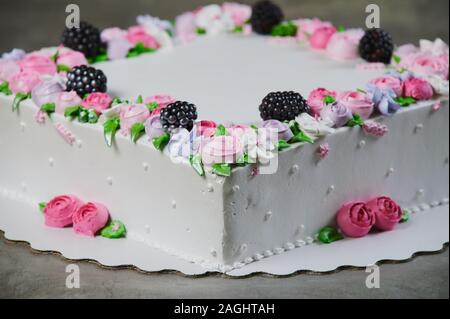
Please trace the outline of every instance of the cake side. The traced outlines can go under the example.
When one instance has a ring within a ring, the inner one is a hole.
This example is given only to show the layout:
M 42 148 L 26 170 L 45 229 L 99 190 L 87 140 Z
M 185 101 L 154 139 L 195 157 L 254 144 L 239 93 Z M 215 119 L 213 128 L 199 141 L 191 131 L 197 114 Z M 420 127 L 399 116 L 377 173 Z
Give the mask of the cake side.
M 191 261 L 221 264 L 223 224 L 222 203 L 222 187 L 221 180 L 211 177 L 201 178 L 189 166 L 172 163 L 165 155 L 155 150 L 145 138 L 135 144 L 129 142 L 129 137 L 117 136 L 116 141 L 112 148 L 105 147 L 101 127 L 68 121 L 57 114 L 42 125 L 35 121 L 36 108 L 30 101 L 23 103 L 18 113 L 11 112 L 12 99 L 0 95 L 0 124 L 2 131 L 0 138 L 1 153 L 0 166 L 0 190 L 21 193 L 35 203 L 36 214 L 40 214 L 38 204 L 61 194 L 73 194 L 88 201 L 97 201 L 106 205 L 114 217 L 122 221 L 127 226 L 127 240 L 138 240 Z M 59 122 L 75 139 L 74 145 L 69 145 L 61 134 L 55 127 Z M 43 218 L 41 224 L 36 226 L 36 231 L 45 227 Z M 53 229 L 54 232 L 71 231 L 70 229 Z
M 368 136 L 358 127 L 341 129 L 314 145 L 305 144 L 279 153 L 279 164 L 276 173 L 269 175 L 252 176 L 251 168 L 237 169 L 227 181 L 224 189 L 225 195 L 225 234 L 224 260 L 229 264 L 248 262 L 266 257 L 310 243 L 316 239 L 318 231 L 325 225 L 334 225 L 337 209 L 347 202 L 358 200 L 366 201 L 377 196 L 386 195 L 396 199 L 403 209 L 417 210 L 424 207 L 448 201 L 449 191 L 449 169 L 448 165 L 449 147 L 449 116 L 448 99 L 439 111 L 433 110 L 434 102 L 425 102 L 400 111 L 394 117 L 378 119 L 389 128 L 389 133 L 380 139 Z M 320 160 L 316 154 L 319 143 L 329 143 L 330 152 L 327 158 Z

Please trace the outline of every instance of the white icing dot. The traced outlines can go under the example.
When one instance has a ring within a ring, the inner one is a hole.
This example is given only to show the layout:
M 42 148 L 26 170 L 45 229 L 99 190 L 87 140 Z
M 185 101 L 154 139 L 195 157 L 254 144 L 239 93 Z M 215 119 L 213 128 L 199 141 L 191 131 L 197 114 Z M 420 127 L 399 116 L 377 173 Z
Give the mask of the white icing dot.
M 240 191 L 240 186 L 238 185 L 234 185 L 232 188 L 232 189 L 235 193 Z
M 298 173 L 300 169 L 299 165 L 295 164 L 296 165 L 293 165 L 290 171 L 291 175 L 297 174 Z
M 303 234 L 305 230 L 305 225 L 301 224 L 300 227 L 299 225 L 296 231 L 296 235 L 298 236 Z
M 21 187 L 22 191 L 26 192 L 27 190 L 27 184 L 23 182 L 22 184 L 21 182 Z
M 78 148 L 82 148 L 83 144 L 84 143 L 80 140 L 78 140 L 76 141 L 76 145 Z
M 309 245 L 313 243 L 314 243 L 314 239 L 311 237 L 307 237 L 306 240 L 306 244 Z
M 267 257 L 273 256 L 273 252 L 271 250 L 267 250 L 264 252 L 264 256 Z
M 107 180 L 108 185 L 113 185 L 113 178 L 111 177 L 107 177 L 106 182 Z
M 420 207 L 421 210 L 424 211 L 429 210 L 431 208 L 430 205 L 426 204 L 421 204 Z
M 416 195 L 418 196 L 416 197 L 420 197 L 424 196 L 425 192 L 425 190 L 424 189 L 420 189 L 418 190 Z
M 431 204 L 431 207 L 436 207 L 440 205 L 441 204 L 437 201 L 433 201 Z
M 391 176 L 395 171 L 395 169 L 391 167 L 391 169 L 390 167 L 387 173 L 387 176 Z
M 177 202 L 174 200 L 172 200 L 171 203 L 171 207 L 174 209 L 178 208 L 177 207 Z
M 213 257 L 217 257 L 217 251 L 214 249 L 213 248 L 210 252 Z
M 336 186 L 333 185 L 329 186 L 329 187 L 327 191 L 328 194 L 330 194 L 334 192 L 335 191 L 335 187 Z
M 260 254 L 255 254 L 254 259 L 258 261 L 264 259 L 264 255 Z
M 48 160 L 49 165 L 52 167 L 54 166 L 55 162 L 53 158 L 51 156 Z
M 275 249 L 273 250 L 276 255 L 277 253 L 277 255 L 282 253 L 286 250 L 284 248 L 278 247 L 277 248 L 273 248 Z
M 270 220 L 272 218 L 273 214 L 270 210 L 269 212 L 267 212 L 264 216 L 264 221 L 266 221 L 266 222 Z
M 421 123 L 420 123 L 416 125 L 415 129 L 415 133 L 417 133 L 421 131 L 424 127 L 425 126 Z
M 208 192 L 210 193 L 214 192 L 214 186 L 210 183 L 208 183 L 206 187 Z
M 148 171 L 149 169 L 149 164 L 146 162 L 145 162 L 142 164 L 144 171 Z
M 444 205 L 450 204 L 449 203 L 449 198 L 445 198 L 443 199 L 441 204 Z
M 24 122 L 20 122 L 20 128 L 22 132 L 24 132 L 26 128 L 26 123 Z
M 416 206 L 411 208 L 411 212 L 414 214 L 419 213 L 421 211 L 419 207 Z
M 236 269 L 239 269 L 245 266 L 245 264 L 243 263 L 238 262 L 234 263 L 233 267 Z
M 358 145 L 359 148 L 364 148 L 366 145 L 366 141 L 365 140 L 361 140 Z
M 243 261 L 247 264 L 251 264 L 250 263 L 254 262 L 254 259 L 250 257 L 247 258 Z
M 284 247 L 286 250 L 291 250 L 295 249 L 295 245 L 292 243 L 286 243 Z
M 148 224 L 144 226 L 146 233 L 150 233 L 150 227 Z
M 222 267 L 222 271 L 225 273 L 230 272 L 233 268 L 232 266 L 226 265 Z

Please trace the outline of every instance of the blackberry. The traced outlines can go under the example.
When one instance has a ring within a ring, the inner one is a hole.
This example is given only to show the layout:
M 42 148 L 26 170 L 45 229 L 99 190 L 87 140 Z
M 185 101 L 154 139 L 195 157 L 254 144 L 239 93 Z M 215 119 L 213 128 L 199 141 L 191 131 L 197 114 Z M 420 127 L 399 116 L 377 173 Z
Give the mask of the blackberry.
M 67 75 L 66 91 L 74 91 L 82 98 L 87 94 L 98 92 L 107 92 L 107 79 L 103 71 L 94 68 L 83 65 L 82 66 L 74 67 Z
M 170 104 L 165 108 L 161 112 L 160 116 L 161 122 L 163 128 L 167 133 L 171 133 L 173 131 L 178 128 L 184 128 L 191 132 L 195 121 L 198 117 L 196 108 L 194 104 L 187 102 L 179 101 Z
M 393 40 L 391 35 L 385 31 L 381 29 L 368 29 L 365 34 L 361 40 L 359 46 L 359 52 L 361 57 L 368 62 L 374 63 L 375 62 L 380 62 L 386 64 L 390 64 L 393 54 L 394 49 L 394 45 Z
M 100 32 L 97 28 L 88 23 L 84 22 L 80 22 L 80 28 L 66 28 L 63 33 L 62 38 L 62 42 L 64 46 L 83 53 L 87 58 L 92 58 L 98 55 L 100 49 L 104 47 L 101 41 Z
M 310 113 L 310 108 L 307 103 L 307 101 L 303 98 L 301 94 L 291 91 L 287 92 L 274 92 L 267 95 L 263 100 L 259 107 L 261 118 L 264 120 L 270 120 L 272 119 L 280 121 L 289 121 L 294 119 L 302 113 Z
M 283 21 L 284 15 L 280 7 L 270 1 L 265 0 L 257 2 L 253 5 L 251 19 L 250 19 L 253 31 L 259 34 L 266 35 L 271 34 L 273 28 L 279 24 Z

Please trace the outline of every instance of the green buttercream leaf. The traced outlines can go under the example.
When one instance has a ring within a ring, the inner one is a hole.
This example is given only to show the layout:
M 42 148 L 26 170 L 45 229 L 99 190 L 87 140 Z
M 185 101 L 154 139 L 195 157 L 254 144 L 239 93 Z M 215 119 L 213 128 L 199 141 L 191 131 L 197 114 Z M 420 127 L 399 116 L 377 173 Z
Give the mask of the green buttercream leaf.
M 17 111 L 19 109 L 21 102 L 30 98 L 31 98 L 31 94 L 27 93 L 19 93 L 21 92 L 17 93 L 15 97 L 13 102 L 12 109 L 13 111 Z
M 59 50 L 58 50 L 49 58 L 55 63 L 56 63 L 58 59 L 60 54 L 59 55 Z
M 137 43 L 134 48 L 130 49 L 129 53 L 127 55 L 128 58 L 136 57 L 147 53 L 152 53 L 156 51 L 155 49 L 144 47 L 146 46 L 142 43 Z
M 116 97 L 117 98 L 114 98 L 111 105 L 112 107 L 123 103 L 123 102 L 120 98 Z
M 97 113 L 94 109 L 89 109 L 88 112 L 88 123 L 92 124 L 96 124 L 98 122 L 99 118 L 99 117 Z
M 295 135 L 292 139 L 288 141 L 289 144 L 302 143 L 306 142 L 307 143 L 313 144 L 314 142 L 315 141 L 303 132 L 301 130 L 299 133 Z
M 57 67 L 58 74 L 60 72 L 70 72 L 71 70 L 72 69 L 68 66 L 63 64 L 58 64 Z
M 416 103 L 417 101 L 417 100 L 411 97 L 399 97 L 395 98 L 396 103 L 403 107 L 407 107 L 411 105 Z
M 397 55 L 393 55 L 393 59 L 396 64 L 400 64 L 402 59 L 401 58 L 401 57 Z
M 152 142 L 154 146 L 157 150 L 161 151 L 163 150 L 170 140 L 170 135 L 167 133 L 165 133 L 161 135 L 161 136 L 153 138 Z
M 104 130 L 104 135 L 105 141 L 108 147 L 111 147 L 114 141 L 115 136 L 117 131 L 120 127 L 120 120 L 117 118 L 113 118 L 108 120 L 103 124 Z
M 89 121 L 89 111 L 87 109 L 81 108 L 80 109 L 78 115 L 78 121 L 81 123 L 88 123 Z
M 345 27 L 341 25 L 342 26 L 338 26 L 337 31 L 338 32 L 345 32 L 346 30 L 346 28 Z
M 42 213 L 44 213 L 44 210 L 47 205 L 47 204 L 46 202 L 42 202 L 38 204 L 39 208 Z
M 291 147 L 289 143 L 287 141 L 283 140 L 279 140 L 277 143 L 277 149 L 280 151 L 287 149 Z
M 64 115 L 65 117 L 74 118 L 78 116 L 80 111 L 82 108 L 82 107 L 78 105 L 79 106 L 73 106 L 65 108 Z
M 139 95 L 136 101 L 137 104 L 143 104 L 144 101 L 142 95 Z
M 400 223 L 405 223 L 409 221 L 410 219 L 410 215 L 409 211 L 405 210 L 403 210 L 402 217 L 400 221 Z
M 48 115 L 49 115 L 55 112 L 56 107 L 55 103 L 46 103 L 41 106 L 40 110 L 44 112 Z
M 244 30 L 243 26 L 236 26 L 233 30 L 232 32 L 235 33 L 242 33 Z
M 287 22 L 284 22 L 272 28 L 272 36 L 287 37 L 292 37 L 296 35 L 297 33 L 298 28 L 296 24 L 295 24 L 291 21 Z
M 289 126 L 293 134 L 296 135 L 300 133 L 301 132 L 299 123 L 297 121 L 293 120 L 287 123 Z
M 249 164 L 249 155 L 248 153 L 244 153 L 236 162 L 237 166 L 243 167 Z
M 202 28 L 197 28 L 196 31 L 197 34 L 200 35 L 205 35 L 207 33 L 206 29 Z
M 201 176 L 205 176 L 205 172 L 200 154 L 195 154 L 197 155 L 191 155 L 189 159 L 190 159 L 190 163 L 194 170 Z
M 159 106 L 160 105 L 156 102 L 152 102 L 145 105 L 147 106 L 147 107 L 150 112 L 152 112 L 158 108 Z
M 354 114 L 352 119 L 346 124 L 349 127 L 362 126 L 364 125 L 364 121 L 362 117 L 360 115 L 356 114 Z
M 320 230 L 318 240 L 319 238 L 319 241 L 325 244 L 328 244 L 344 239 L 344 236 L 336 229 L 332 227 L 324 227 L 324 228 Z
M 93 64 L 101 62 L 108 61 L 109 59 L 107 52 L 105 49 L 100 49 L 98 54 L 95 57 L 91 57 L 87 58 L 89 64 Z
M 332 96 L 328 95 L 324 97 L 323 102 L 327 105 L 332 104 L 336 102 L 335 98 Z
M 231 166 L 228 164 L 214 164 L 213 166 L 212 164 L 213 172 L 213 173 L 219 176 L 222 176 L 227 177 L 231 176 Z
M 221 124 L 222 125 L 220 125 L 216 128 L 216 132 L 215 135 L 218 136 L 225 136 L 227 133 L 225 126 Z
M 122 238 L 126 236 L 126 228 L 123 223 L 117 220 L 113 220 L 104 228 L 100 231 L 100 235 L 103 237 L 110 239 L 117 239 Z
M 361 89 L 357 89 L 357 92 L 365 94 L 367 94 L 367 92 L 365 90 Z
M 259 128 L 255 125 L 254 124 L 250 125 L 251 128 L 257 131 Z
M 138 139 L 144 135 L 145 131 L 145 127 L 143 123 L 138 122 L 133 125 L 130 130 L 131 132 L 131 139 L 133 143 L 136 143 Z
M 6 95 L 7 96 L 12 95 L 12 92 L 9 87 L 9 83 L 5 81 L 6 82 L 1 83 L 0 86 L 0 93 L 2 93 Z

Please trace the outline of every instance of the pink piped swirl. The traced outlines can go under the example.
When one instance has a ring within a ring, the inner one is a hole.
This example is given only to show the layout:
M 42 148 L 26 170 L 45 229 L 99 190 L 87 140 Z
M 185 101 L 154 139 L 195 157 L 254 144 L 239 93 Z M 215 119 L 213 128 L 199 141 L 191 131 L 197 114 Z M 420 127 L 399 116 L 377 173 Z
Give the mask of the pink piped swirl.
M 50 58 L 39 53 L 32 53 L 28 55 L 23 59 L 19 63 L 22 71 L 26 71 L 35 72 L 41 75 L 54 75 L 57 73 L 57 69 L 56 65 Z
M 109 212 L 107 208 L 103 205 L 98 203 L 87 203 L 79 208 L 73 215 L 73 221 L 74 229 L 75 233 L 91 237 L 95 237 L 95 236 L 101 229 L 105 227 L 109 219 Z
M 140 26 L 134 26 L 129 28 L 128 32 L 126 37 L 128 41 L 134 45 L 139 44 L 137 43 L 142 43 L 145 47 L 153 49 L 157 49 L 159 48 L 159 44 L 154 37 L 147 33 L 144 27 Z
M 29 93 L 37 86 L 41 83 L 41 78 L 40 74 L 34 71 L 30 70 L 24 70 L 14 75 L 9 79 L 10 83 L 9 82 L 11 91 L 15 94 L 20 93 Z
M 333 35 L 337 32 L 336 28 L 332 26 L 327 26 L 329 27 L 323 27 L 316 30 L 311 36 L 309 40 L 309 41 L 311 48 L 318 50 L 323 50 L 327 48 L 329 42 Z
M 239 137 L 235 136 L 216 136 L 211 139 L 201 150 L 202 154 L 203 163 L 207 165 L 215 164 L 232 163 L 236 163 L 239 158 L 243 155 L 244 149 Z
M 110 95 L 106 93 L 97 92 L 89 94 L 81 103 L 81 107 L 82 106 L 87 109 L 93 109 L 99 114 L 100 114 L 105 110 L 109 108 L 112 102 L 112 99 Z
M 369 119 L 372 114 L 374 110 L 374 104 L 370 98 L 365 94 L 361 92 L 355 91 L 348 91 L 344 92 L 340 92 L 336 98 L 338 102 L 345 105 L 351 110 L 353 114 L 357 114 L 361 116 L 365 120 Z
M 373 121 L 365 121 L 362 127 L 363 131 L 368 135 L 379 138 L 382 137 L 388 133 L 389 131 L 388 127 L 386 125 Z
M 57 64 L 65 65 L 72 69 L 72 68 L 83 65 L 87 65 L 88 63 L 87 59 L 85 57 L 81 52 L 69 50 L 67 50 L 60 52 L 60 53 L 57 60 Z
M 83 206 L 83 202 L 76 197 L 72 195 L 65 195 L 61 196 L 57 196 L 48 203 L 44 209 L 45 219 L 45 224 L 50 227 L 57 228 L 62 228 L 70 226 L 73 224 L 73 216 L 78 209 Z
M 389 197 L 382 196 L 371 200 L 366 204 L 367 208 L 372 212 L 373 212 L 376 217 L 375 227 L 379 230 L 384 231 L 389 231 L 394 229 L 397 224 L 401 221 L 402 217 L 402 210 L 398 204 Z
M 341 207 L 337 214 L 337 223 L 339 227 L 345 236 L 355 238 L 363 237 L 367 235 L 375 224 L 376 220 L 375 214 L 362 202 L 352 202 Z

